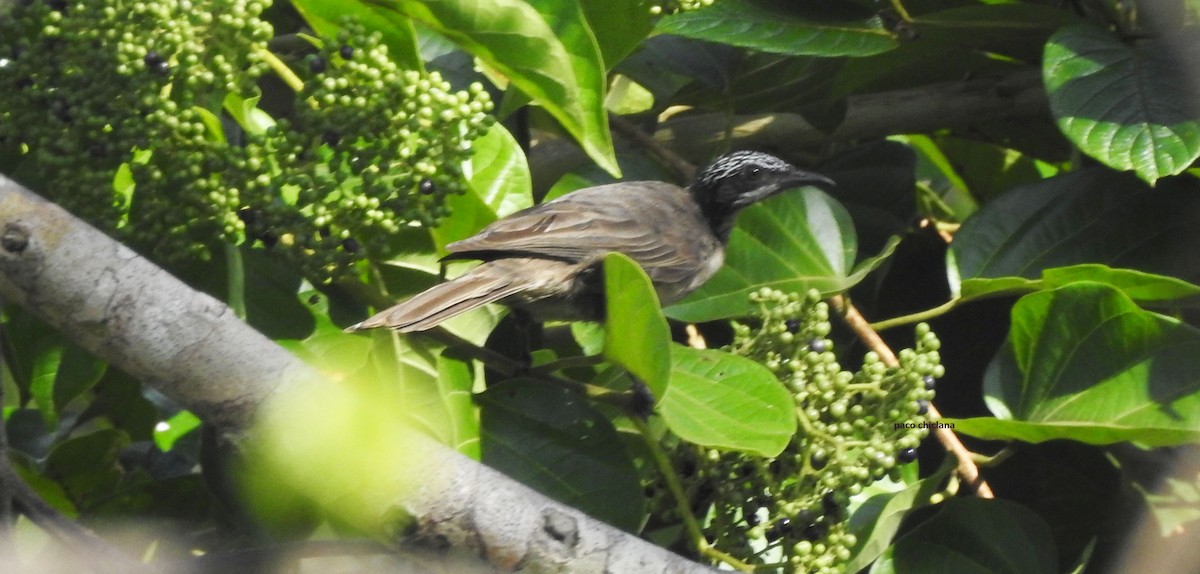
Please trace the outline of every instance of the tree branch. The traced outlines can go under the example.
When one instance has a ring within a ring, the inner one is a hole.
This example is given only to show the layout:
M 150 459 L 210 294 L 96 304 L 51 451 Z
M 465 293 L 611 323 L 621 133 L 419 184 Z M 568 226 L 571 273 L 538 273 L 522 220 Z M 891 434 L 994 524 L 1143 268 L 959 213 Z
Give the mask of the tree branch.
M 871 350 L 877 353 L 886 365 L 892 367 L 900 365 L 897 357 L 856 308 L 842 295 L 831 298 L 831 304 L 855 334 Z M 974 455 L 965 447 L 951 429 L 939 427 L 933 432 L 944 448 L 957 459 L 957 473 L 965 482 L 973 487 L 980 498 L 996 498 L 987 482 L 983 480 L 974 459 Z M 929 413 L 932 419 L 940 419 L 941 415 L 933 404 L 929 404 Z
M 694 161 L 705 158 L 730 143 L 734 148 L 783 149 L 876 138 L 897 134 L 933 132 L 942 129 L 978 125 L 982 118 L 991 121 L 1039 117 L 1048 115 L 1048 106 L 1039 70 L 1028 70 L 1002 77 L 933 84 L 910 89 L 852 96 L 848 98 L 846 117 L 832 135 L 816 129 L 797 113 L 777 113 L 741 115 L 726 119 L 724 112 L 677 116 L 663 122 L 654 137 L 683 156 Z M 732 125 L 730 142 L 726 141 L 728 125 Z
M 275 395 L 295 396 L 307 388 L 332 386 L 308 366 L 236 318 L 225 305 L 190 288 L 140 256 L 7 178 L 0 177 L 0 296 L 19 305 L 65 333 L 86 350 L 137 377 L 178 402 L 235 440 L 252 431 L 253 416 Z M 396 545 L 467 549 L 496 568 L 583 572 L 708 572 L 712 570 L 556 502 L 507 477 L 428 438 L 420 438 L 420 487 L 404 496 L 381 500 L 380 493 L 354 491 L 345 495 L 368 498 L 377 517 L 394 519 L 401 514 L 412 519 L 404 532 L 374 532 Z M 380 460 L 377 469 L 413 468 L 412 458 Z M 371 454 L 379 460 L 398 455 L 392 451 Z M 294 461 L 303 470 L 305 461 Z

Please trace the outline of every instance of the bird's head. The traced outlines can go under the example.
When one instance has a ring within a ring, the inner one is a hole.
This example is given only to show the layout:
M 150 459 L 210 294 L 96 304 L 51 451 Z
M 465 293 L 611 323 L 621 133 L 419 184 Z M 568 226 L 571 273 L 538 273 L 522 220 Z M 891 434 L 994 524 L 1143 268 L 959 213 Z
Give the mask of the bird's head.
M 737 213 L 742 209 L 756 202 L 787 190 L 805 186 L 828 188 L 834 185 L 833 181 L 821 175 L 801 170 L 781 159 L 765 153 L 749 151 L 738 151 L 721 156 L 703 170 L 689 188 L 691 193 L 711 227 L 722 241 L 727 239 Z

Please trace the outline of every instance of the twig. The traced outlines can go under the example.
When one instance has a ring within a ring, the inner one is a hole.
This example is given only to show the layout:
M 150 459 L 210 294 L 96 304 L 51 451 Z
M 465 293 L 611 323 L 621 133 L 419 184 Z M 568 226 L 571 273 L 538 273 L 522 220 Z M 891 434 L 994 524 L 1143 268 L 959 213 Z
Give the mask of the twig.
M 630 121 L 616 115 L 610 115 L 610 123 L 613 129 L 638 145 L 644 148 L 674 171 L 681 180 L 690 181 L 694 178 L 696 170 L 695 166 L 675 153 L 651 135 L 647 134 Z
M 830 303 L 856 335 L 889 366 L 898 366 L 899 362 L 896 356 L 864 317 L 843 295 L 832 297 Z M 948 452 L 955 456 L 958 462 L 956 471 L 963 480 L 974 488 L 977 495 L 982 498 L 996 498 L 988 483 L 983 480 L 974 459 L 974 454 L 965 447 L 950 428 L 937 428 L 934 432 L 939 441 Z M 941 418 L 940 412 L 930 403 L 928 412 L 933 419 Z
M 701 554 L 712 559 L 719 560 L 741 572 L 754 572 L 754 567 L 710 545 L 704 535 L 699 524 L 688 505 L 687 497 L 680 481 L 666 454 L 643 418 L 629 417 L 643 439 L 654 463 L 663 477 L 676 503 L 676 509 L 693 544 Z
M 632 412 L 636 410 L 635 400 L 631 394 L 573 380 L 532 369 L 528 365 L 487 348 L 476 345 L 439 326 L 422 333 L 427 336 L 457 350 L 482 363 L 496 372 L 509 377 L 522 377 L 539 382 L 556 385 L 583 395 L 591 399 L 613 405 L 627 412 Z
M 5 453 L 4 457 L 0 458 L 0 476 L 12 493 L 14 507 L 47 533 L 58 539 L 80 564 L 91 565 L 93 571 L 116 574 L 140 573 L 149 571 L 142 563 L 118 550 L 94 532 L 62 514 L 45 501 L 16 474 Z

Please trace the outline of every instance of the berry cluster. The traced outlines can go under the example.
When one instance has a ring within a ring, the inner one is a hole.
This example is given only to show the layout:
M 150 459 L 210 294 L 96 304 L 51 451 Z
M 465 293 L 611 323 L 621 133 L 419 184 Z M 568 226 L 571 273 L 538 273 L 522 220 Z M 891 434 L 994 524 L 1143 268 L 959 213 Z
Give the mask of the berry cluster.
M 716 0 L 661 0 L 652 3 L 650 10 L 652 14 L 671 14 L 699 9 L 710 5 Z
M 0 139 L 26 149 L 26 173 L 41 192 L 104 229 L 114 230 L 164 256 L 207 255 L 206 242 L 236 237 L 241 225 L 232 214 L 238 202 L 237 174 L 224 172 L 229 160 L 216 118 L 226 93 L 248 94 L 266 67 L 258 57 L 273 29 L 257 16 L 270 4 L 264 0 L 95 1 L 29 0 L 18 3 L 0 19 Z
M 803 297 L 764 288 L 751 296 L 762 324 L 756 328 L 737 323 L 730 351 L 763 362 L 794 395 L 799 428 L 797 436 L 779 456 L 769 460 L 734 452 L 711 450 L 700 456 L 685 454 L 698 469 L 691 480 L 693 492 L 708 491 L 711 503 L 707 533 L 718 548 L 757 564 L 771 564 L 787 571 L 826 573 L 839 572 L 858 540 L 847 529 L 847 501 L 868 485 L 887 476 L 899 479 L 899 465 L 915 461 L 917 446 L 928 431 L 923 426 L 936 379 L 945 373 L 938 356 L 939 341 L 924 323 L 916 328 L 916 348 L 899 352 L 900 367 L 886 367 L 875 353 L 868 353 L 859 372 L 843 371 L 832 349 L 828 308 L 815 290 Z
M 0 145 L 22 155 L 17 177 L 75 213 L 162 258 L 210 257 L 215 245 L 248 239 L 294 260 L 309 277 L 325 281 L 347 272 L 358 259 L 388 256 L 387 238 L 412 221 L 432 226 L 446 214 L 445 197 L 464 190 L 463 163 L 469 156 L 469 143 L 490 127 L 492 103 L 479 83 L 456 93 L 439 75 L 399 69 L 378 35 L 351 21 L 297 67 L 306 78 L 288 117 L 276 119 L 257 109 L 247 111 L 267 66 L 272 26 L 259 18 L 270 0 L 94 0 L 24 0 L 0 17 Z
M 293 256 L 310 276 L 332 278 L 368 254 L 379 257 L 387 254 L 387 240 L 410 221 L 432 226 L 446 215 L 445 196 L 465 191 L 462 164 L 469 159 L 470 142 L 487 130 L 493 121 L 491 100 L 478 82 L 457 93 L 437 72 L 428 74 L 402 70 L 390 59 L 379 32 L 369 33 L 359 24 L 347 20 L 335 41 L 328 41 L 305 61 L 301 72 L 307 75 L 304 88 L 296 94 L 295 114 L 248 143 L 253 155 L 270 156 L 279 176 L 248 184 L 241 213 L 249 237 L 260 239 L 266 246 Z

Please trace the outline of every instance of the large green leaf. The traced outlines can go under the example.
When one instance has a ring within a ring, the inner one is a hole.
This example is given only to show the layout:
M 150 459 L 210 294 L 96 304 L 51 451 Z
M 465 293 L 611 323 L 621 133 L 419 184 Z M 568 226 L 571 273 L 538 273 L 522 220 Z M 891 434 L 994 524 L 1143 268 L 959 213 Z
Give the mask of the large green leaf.
M 875 495 L 851 515 L 848 526 L 850 531 L 856 536 L 857 542 L 852 550 L 853 556 L 845 566 L 845 572 L 858 572 L 883 555 L 890 546 L 904 519 L 910 511 L 928 505 L 931 497 L 937 491 L 951 469 L 950 465 L 944 465 L 939 471 L 897 492 Z
M 1036 513 L 1018 504 L 1008 501 L 967 497 L 949 499 L 936 515 L 918 526 L 898 540 L 893 551 L 892 560 L 895 572 L 918 572 L 926 574 L 1051 574 L 1058 571 L 1057 553 L 1049 527 Z
M 788 192 L 749 208 L 741 215 L 727 247 L 725 265 L 715 276 L 684 300 L 668 308 L 667 313 L 673 318 L 695 322 L 747 315 L 753 310 L 747 297 L 762 286 L 800 294 L 813 287 L 824 293 L 841 292 L 856 283 L 894 249 L 896 242 L 890 242 L 881 256 L 869 259 L 854 267 L 857 243 L 853 222 L 841 204 L 823 192 L 812 188 Z
M 604 116 L 602 92 L 584 94 L 603 82 L 603 68 L 589 62 L 590 54 L 599 53 L 588 31 L 564 29 L 565 37 L 562 41 L 540 13 L 527 3 L 517 0 L 367 0 L 371 5 L 398 11 L 442 34 L 502 74 L 515 86 L 543 107 L 571 133 L 594 161 L 611 173 L 619 174 L 608 126 Z M 561 2 L 557 9 L 579 11 L 577 3 Z
M 1044 55 L 1043 73 L 1052 111 L 1061 129 L 1083 151 L 1115 169 L 1134 170 L 1143 180 L 1153 183 L 1161 177 L 1182 173 L 1200 156 L 1200 91 L 1194 76 L 1194 62 L 1200 46 L 1200 35 L 1188 29 L 1168 37 L 1127 44 L 1111 32 L 1091 25 L 1079 24 L 1061 29 L 1048 40 Z
M 482 412 L 483 462 L 544 494 L 629 531 L 636 530 L 642 518 L 642 488 L 631 458 L 619 446 L 621 441 L 611 423 L 582 397 L 564 389 L 530 381 L 512 380 L 492 387 L 477 396 Z
M 961 287 L 961 300 L 965 301 L 993 296 L 1020 294 L 1040 290 L 1048 290 L 1083 281 L 1107 284 L 1120 290 L 1127 296 L 1142 305 L 1154 305 L 1184 303 L 1194 305 L 1200 293 L 1200 287 L 1178 279 L 1126 269 L 1114 269 L 1102 264 L 1081 264 L 1072 266 L 1047 269 L 1043 270 L 1042 280 L 1031 280 L 1019 277 L 977 278 L 963 281 Z
M 606 297 L 606 321 L 604 355 L 607 359 L 622 366 L 647 386 L 657 401 L 661 400 L 667 390 L 671 372 L 670 343 L 670 330 L 659 306 L 657 295 L 649 278 L 636 262 L 621 253 L 610 253 L 604 259 L 604 270 Z
M 1034 442 L 1063 438 L 1094 444 L 1135 441 L 1155 446 L 1200 441 L 1200 330 L 1169 317 L 1142 310 L 1122 292 L 1108 285 L 1084 282 L 1024 297 L 1014 306 L 1009 341 L 990 364 L 985 379 L 985 400 L 998 418 L 979 418 L 954 421 L 956 430 L 984 438 L 1013 439 Z
M 643 0 L 583 0 L 580 4 L 598 43 L 606 70 L 610 70 L 637 48 L 654 28 L 652 17 Z
M 1200 266 L 1189 246 L 1200 245 L 1200 181 L 1186 176 L 1163 181 L 1154 191 L 1134 177 L 1097 167 L 1058 176 L 1009 191 L 991 202 L 964 223 L 951 246 L 953 262 L 950 266 L 952 292 L 961 293 L 961 281 L 974 278 L 1019 277 L 1038 279 L 1044 269 L 1087 263 L 1098 263 L 1183 279 L 1195 283 L 1200 282 Z
M 748 0 L 722 0 L 706 8 L 677 14 L 662 19 L 656 27 L 656 31 L 697 39 L 728 44 L 763 51 L 796 55 L 837 56 L 867 56 L 887 51 L 899 45 L 897 39 L 874 18 L 851 19 L 849 15 L 822 15 L 814 17 L 806 15 L 817 12 L 817 5 L 809 5 L 805 16 L 776 5 Z
M 614 176 L 620 176 L 620 168 L 617 162 L 609 129 L 607 113 L 604 103 L 607 86 L 607 71 L 600 47 L 578 0 L 525 0 L 538 11 L 560 41 L 568 55 L 577 88 L 577 99 L 576 106 L 580 111 L 581 133 L 572 132 L 599 165 Z M 597 150 L 588 150 L 588 142 L 583 142 L 583 135 L 590 137 Z
M 324 38 L 335 39 L 341 27 L 341 19 L 346 18 L 358 19 L 369 31 L 379 32 L 391 58 L 406 69 L 423 70 L 423 65 L 416 42 L 416 33 L 410 20 L 402 15 L 390 10 L 383 10 L 366 2 L 339 0 L 297 0 L 291 3 L 314 30 Z
M 721 351 L 695 349 L 674 344 L 671 348 L 671 385 L 661 402 L 660 412 L 668 428 L 684 440 L 699 445 L 745 451 L 767 457 L 777 456 L 791 440 L 796 431 L 797 422 L 793 397 L 770 371 L 757 362 Z
M 533 204 L 530 173 L 526 158 L 519 145 L 503 125 L 495 122 L 485 134 L 472 142 L 472 154 L 467 171 L 469 175 L 469 189 L 465 194 L 449 196 L 445 204 L 452 214 L 430 231 L 439 250 L 449 243 L 469 237 L 496 220 Z
M 395 415 L 407 420 L 410 426 L 471 457 L 479 458 L 479 423 L 470 398 L 474 380 L 468 363 L 446 355 L 443 345 L 417 337 L 405 337 L 387 330 L 378 330 L 371 333 L 373 344 L 369 363 L 356 379 L 384 397 L 396 397 L 405 410 Z

